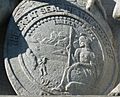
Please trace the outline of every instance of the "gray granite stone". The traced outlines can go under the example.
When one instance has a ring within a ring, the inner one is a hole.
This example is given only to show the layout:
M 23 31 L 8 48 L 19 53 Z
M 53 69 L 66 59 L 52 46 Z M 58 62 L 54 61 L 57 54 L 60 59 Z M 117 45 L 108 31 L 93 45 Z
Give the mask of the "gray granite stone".
M 37 0 L 38 1 L 22 1 L 14 11 L 10 21 L 6 36 L 5 49 L 4 53 L 5 59 L 5 65 L 8 77 L 14 89 L 18 95 L 69 95 L 102 94 L 108 94 L 115 86 L 117 80 L 118 74 L 118 67 L 116 59 L 116 55 L 114 52 L 112 39 L 113 39 L 112 33 L 106 21 L 106 14 L 104 9 L 100 0 L 97 1 L 91 0 L 85 3 L 81 2 L 65 0 L 51 0 L 53 1 L 45 0 L 41 1 Z
M 116 0 L 114 0 L 116 4 L 115 5 L 112 16 L 113 16 L 113 18 L 119 21 L 120 21 L 120 1 Z M 109 95 L 116 95 L 116 96 L 120 95 L 120 82 L 111 92 Z M 117 43 L 120 39 L 118 38 L 120 37 L 119 32 L 120 32 L 120 28 L 119 29 L 118 27 L 119 27 L 120 27 L 120 25 L 119 25 L 116 29 L 115 27 L 116 30 L 117 28 L 118 33 L 117 32 L 118 37 L 117 38 Z M 118 53 L 119 51 L 119 42 L 118 44 Z M 118 54 L 118 56 L 119 56 L 119 55 Z
M 113 18 L 115 19 L 120 20 L 120 1 L 118 0 L 113 0 L 116 2 L 113 12 Z
M 6 31 L 7 26 L 10 15 L 17 4 L 18 4 L 16 0 L 14 1 L 15 0 L 10 0 L 11 4 L 9 6 L 9 0 L 4 2 L 3 1 L 5 0 L 0 1 L 4 3 L 0 3 L 0 7 L 2 4 L 2 8 L 5 10 L 3 11 L 0 10 L 0 13 L 4 15 L 2 15 L 0 16 L 0 21 L 3 21 L 0 24 L 0 50 L 1 48 L 0 53 L 0 74 L 3 76 L 0 76 L 0 94 L 4 95 L 5 94 L 15 94 L 10 84 L 9 83 L 8 79 L 5 72 L 3 60 L 3 47 L 4 39 L 4 35 Z M 119 2 L 117 2 L 117 5 L 116 2 L 112 0 L 102 0 L 103 8 L 104 6 L 107 13 L 107 21 L 109 24 L 112 30 L 113 37 L 110 32 L 112 31 L 108 31 L 109 35 L 109 37 L 111 37 L 110 41 L 111 40 L 112 40 L 114 44 L 113 46 L 114 46 L 115 51 L 117 55 L 116 54 L 117 58 L 116 59 L 118 60 L 118 64 L 120 64 L 120 60 L 119 53 L 120 55 L 119 51 L 120 52 L 119 48 L 120 48 L 119 42 L 120 38 L 120 22 L 119 22 L 116 20 L 112 18 L 112 12 L 114 8 L 115 5 L 116 3 L 116 8 L 114 11 L 115 14 L 117 11 L 117 15 L 113 14 L 114 18 L 118 17 L 119 11 L 118 13 L 119 9 L 118 11 L 119 7 L 118 9 L 119 5 L 118 7 Z M 118 77 L 118 81 L 117 81 L 115 86 L 118 86 L 109 94 L 112 95 L 119 95 L 120 89 L 119 90 L 119 86 L 118 84 L 120 80 L 119 80 L 120 78 Z M 100 0 L 87 0 L 93 2 L 97 2 L 97 3 L 98 4 L 94 6 L 97 6 L 99 5 L 98 1 L 100 2 Z M 81 3 L 81 1 L 79 0 L 71 0 L 71 2 L 75 3 L 75 1 L 79 2 L 80 5 Z M 95 3 L 87 3 L 91 5 L 89 6 L 93 8 L 93 4 L 97 4 Z M 97 15 L 99 19 L 96 19 L 100 21 L 98 22 L 101 22 L 101 16 Z M 96 12 L 94 13 L 94 9 L 92 9 L 93 11 L 89 10 L 93 13 L 92 14 L 96 14 Z M 106 29 L 105 25 L 100 25 L 103 26 L 103 30 L 104 28 Z M 104 10 L 102 13 L 103 17 L 104 15 Z M 11 10 L 10 12 L 8 8 L 12 9 Z M 6 4 L 7 6 L 7 7 L 5 6 Z M 105 32 L 107 32 L 106 30 Z M 83 5 L 84 7 L 84 4 Z M 3 14 L 4 13 L 6 14 Z M 2 16 L 2 19 L 1 17 Z M 103 21 L 104 23 L 104 20 Z
M 54 96 L 56 95 L 52 96 L 43 96 L 46 97 L 116 97 L 116 96 L 110 96 L 100 95 L 102 96 L 98 95 L 76 95 L 78 96 L 74 95 L 70 96 L 71 95 L 68 96 L 64 95 Z M 44 97 L 42 96 L 3 96 L 1 95 L 0 97 Z M 120 97 L 118 95 L 117 97 Z

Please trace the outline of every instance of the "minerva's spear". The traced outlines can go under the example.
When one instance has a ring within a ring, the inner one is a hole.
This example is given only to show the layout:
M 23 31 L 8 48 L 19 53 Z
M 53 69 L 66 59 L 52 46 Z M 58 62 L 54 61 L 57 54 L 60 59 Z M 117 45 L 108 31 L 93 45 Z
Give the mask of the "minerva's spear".
M 72 53 L 73 48 L 72 50 L 73 46 L 73 43 L 75 35 L 73 32 L 74 32 L 74 31 L 73 27 L 70 27 L 69 33 L 70 31 L 69 36 L 69 43 L 67 49 L 68 47 L 68 67 L 72 65 L 73 61 L 72 59 L 72 55 L 73 51 Z

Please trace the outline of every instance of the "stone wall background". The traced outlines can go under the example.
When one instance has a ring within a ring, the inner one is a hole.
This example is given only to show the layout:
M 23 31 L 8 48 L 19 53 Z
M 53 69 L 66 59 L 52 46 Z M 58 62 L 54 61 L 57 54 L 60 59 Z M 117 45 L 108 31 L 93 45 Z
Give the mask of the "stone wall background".
M 119 66 L 120 69 L 120 21 L 118 21 L 112 18 L 112 14 L 115 4 L 114 0 L 102 0 L 103 5 L 106 11 L 108 18 L 108 20 L 107 21 L 112 31 L 114 39 L 113 40 L 114 45 L 113 43 L 115 50 L 115 53 L 116 51 Z M 119 77 L 118 82 L 120 82 L 120 78 Z M 120 76 L 120 71 L 119 74 Z
M 7 77 L 6 72 L 4 67 L 3 54 L 3 50 L 4 38 L 6 29 L 6 25 L 2 24 L 1 26 L 0 24 L 0 95 L 14 95 L 16 94 L 12 88 L 12 86 L 11 86 Z M 102 2 L 106 10 L 108 16 L 108 20 L 107 20 L 112 30 L 114 38 L 114 40 L 113 40 L 116 52 L 117 53 L 119 54 L 117 56 L 119 61 L 118 61 L 120 64 L 120 56 L 119 58 L 120 54 L 120 49 L 119 51 L 120 45 L 120 41 L 119 43 L 120 37 L 120 22 L 117 21 L 112 18 L 112 13 L 115 3 L 113 0 L 102 0 Z M 9 20 L 10 19 L 6 20 L 9 21 Z

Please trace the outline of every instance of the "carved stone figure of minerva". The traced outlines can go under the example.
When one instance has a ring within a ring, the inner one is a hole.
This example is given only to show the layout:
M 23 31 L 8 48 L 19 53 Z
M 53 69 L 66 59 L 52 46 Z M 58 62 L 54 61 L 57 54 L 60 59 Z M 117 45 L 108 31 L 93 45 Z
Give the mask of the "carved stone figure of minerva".
M 74 94 L 79 94 L 77 93 L 84 94 L 84 91 L 87 90 L 89 91 L 89 88 L 94 84 L 96 77 L 96 70 L 95 55 L 90 46 L 91 40 L 85 35 L 81 35 L 79 38 L 79 48 L 78 48 L 75 50 L 74 59 L 73 58 L 74 62 L 70 67 L 69 65 L 68 69 L 67 67 L 63 75 L 60 85 L 58 87 L 51 89 L 54 90 L 60 91 L 62 92 L 66 92 Z
M 105 19 L 107 19 L 107 16 L 104 8 L 101 2 L 101 0 L 87 0 L 86 8 L 89 12 L 93 7 L 95 5 L 96 5 L 102 14 Z

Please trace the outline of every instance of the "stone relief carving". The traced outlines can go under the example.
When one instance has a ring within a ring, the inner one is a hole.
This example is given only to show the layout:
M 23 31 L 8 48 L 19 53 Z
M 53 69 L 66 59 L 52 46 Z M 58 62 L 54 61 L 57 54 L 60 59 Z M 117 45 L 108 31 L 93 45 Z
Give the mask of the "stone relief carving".
M 102 14 L 105 19 L 107 19 L 107 15 L 105 10 L 101 2 L 101 0 L 87 0 L 86 7 L 87 10 L 92 11 L 90 10 L 94 8 L 94 4 L 95 5 L 98 7 Z
M 120 20 L 120 6 L 119 8 L 120 4 L 120 1 L 118 0 L 113 0 L 116 2 L 113 12 L 113 18 L 118 19 L 116 20 Z
M 84 91 L 86 90 L 85 87 L 86 87 L 88 91 L 88 88 L 92 88 L 93 83 L 95 83 L 97 72 L 96 73 L 97 69 L 96 71 L 94 60 L 95 62 L 95 56 L 91 49 L 90 44 L 91 40 L 85 35 L 81 35 L 79 38 L 79 48 L 76 49 L 75 52 L 76 53 L 69 51 L 72 50 L 72 46 L 70 45 L 72 45 L 71 41 L 68 42 L 70 42 L 68 46 L 69 46 L 68 53 L 69 57 L 68 55 L 68 66 L 65 70 L 63 76 L 61 80 L 61 82 L 56 88 L 52 88 L 52 90 L 61 91 L 66 93 L 69 92 L 68 94 L 72 92 L 74 94 L 78 94 L 80 90 L 82 94 L 82 93 L 83 92 L 84 95 L 85 92 L 82 91 L 84 87 L 84 90 Z M 74 53 L 74 55 L 73 59 L 70 58 L 73 58 L 69 56 L 72 56 L 71 53 Z M 73 60 L 73 63 L 71 63 L 71 60 Z M 73 76 L 77 78 L 72 78 Z M 72 35 L 70 38 L 70 40 L 72 36 L 73 37 Z M 89 78 L 89 83 L 88 81 Z
M 9 25 L 6 37 L 5 58 L 6 71 L 13 87 L 18 95 L 70 95 L 93 94 L 106 94 L 110 91 L 113 86 L 114 88 L 114 83 L 116 80 L 117 73 L 115 72 L 117 67 L 113 50 L 112 45 L 108 37 L 105 32 L 94 18 L 84 10 L 67 1 L 60 1 L 56 2 L 48 1 L 50 2 L 36 1 L 29 1 L 31 2 L 24 1 L 16 8 L 13 14 L 13 19 L 11 16 L 10 23 L 12 25 Z M 99 5 L 99 7 L 104 16 L 106 15 L 103 8 L 100 0 L 96 1 L 88 0 L 86 8 L 89 10 L 95 4 Z M 10 36 L 15 36 L 14 40 L 11 40 Z M 109 71 L 110 75 L 106 75 Z M 13 28 L 15 28 L 13 32 Z
M 39 71 L 41 72 L 41 76 L 47 75 L 47 73 L 46 66 L 45 66 L 47 62 L 48 58 L 42 56 L 42 59 L 38 59 L 38 60 Z M 35 67 L 36 69 L 36 66 Z

